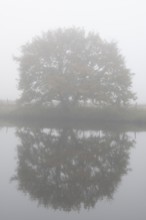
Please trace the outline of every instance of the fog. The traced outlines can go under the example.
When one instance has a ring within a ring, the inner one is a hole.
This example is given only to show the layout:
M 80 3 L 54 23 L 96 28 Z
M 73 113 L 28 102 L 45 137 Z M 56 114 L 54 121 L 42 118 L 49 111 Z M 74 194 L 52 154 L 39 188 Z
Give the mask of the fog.
M 145 157 L 146 153 L 145 145 L 146 141 L 146 93 L 145 78 L 146 64 L 145 60 L 146 54 L 146 34 L 145 25 L 146 17 L 144 0 L 76 0 L 72 1 L 66 0 L 26 0 L 0 1 L 0 25 L 1 29 L 0 40 L 0 137 L 2 146 L 0 150 L 1 184 L 0 190 L 1 200 L 0 212 L 3 220 L 17 219 L 53 219 L 57 220 L 68 219 L 97 219 L 128 220 L 144 220 L 146 215 L 145 201 L 146 181 L 145 169 L 146 165 Z M 138 97 L 135 102 L 135 93 Z
M 146 17 L 145 10 L 145 1 L 143 0 L 136 1 L 132 0 L 110 0 L 112 1 L 104 0 L 100 1 L 94 0 L 85 0 L 87 1 L 79 0 L 70 1 L 64 0 L 60 1 L 40 0 L 36 1 L 32 0 L 18 1 L 20 0 L 6 0 L 0 2 L 0 24 L 1 28 L 0 43 L 0 54 L 1 58 L 0 69 L 0 99 L 14 100 L 20 96 L 17 87 L 19 76 L 18 66 L 13 59 L 13 56 L 19 54 L 21 45 L 22 45 L 29 41 L 35 36 L 50 29 L 54 29 L 60 27 L 71 27 L 75 26 L 84 28 L 88 31 L 91 30 L 99 33 L 101 37 L 107 40 L 113 40 L 117 42 L 123 56 L 124 55 L 127 67 L 135 74 L 133 80 L 133 89 L 137 94 L 138 98 L 137 103 L 146 103 L 145 91 L 146 93 L 145 81 L 146 61 L 145 63 L 146 52 L 145 48 L 146 46 L 145 41 L 146 37 L 145 24 Z

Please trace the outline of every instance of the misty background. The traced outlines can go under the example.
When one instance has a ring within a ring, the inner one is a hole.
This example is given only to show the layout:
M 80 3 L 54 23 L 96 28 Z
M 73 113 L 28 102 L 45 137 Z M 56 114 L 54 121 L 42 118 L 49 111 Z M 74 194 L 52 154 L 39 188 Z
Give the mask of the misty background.
M 137 93 L 138 101 L 136 102 L 146 104 L 146 88 L 145 83 L 146 75 L 146 63 L 145 59 L 146 55 L 146 45 L 145 41 L 146 37 L 146 32 L 145 23 L 146 19 L 145 6 L 146 4 L 144 0 L 86 0 L 76 0 L 72 1 L 66 0 L 61 1 L 57 0 L 52 1 L 50 0 L 27 0 L 23 1 L 19 0 L 4 0 L 0 2 L 0 25 L 1 29 L 0 40 L 0 55 L 1 59 L 0 66 L 0 99 L 7 100 L 14 100 L 18 98 L 20 93 L 17 89 L 17 85 L 19 77 L 18 64 L 13 60 L 13 56 L 19 55 L 21 46 L 32 39 L 34 37 L 50 29 L 73 27 L 82 27 L 89 31 L 95 31 L 104 39 L 111 41 L 112 40 L 116 41 L 121 52 L 125 59 L 127 67 L 135 74 L 133 78 L 133 91 Z

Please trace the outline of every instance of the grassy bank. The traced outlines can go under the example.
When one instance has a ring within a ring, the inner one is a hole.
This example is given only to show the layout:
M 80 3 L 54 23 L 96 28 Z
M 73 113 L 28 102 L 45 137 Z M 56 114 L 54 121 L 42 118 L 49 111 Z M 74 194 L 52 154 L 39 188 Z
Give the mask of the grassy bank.
M 39 107 L 28 107 L 22 108 L 18 107 L 15 103 L 6 103 L 4 104 L 0 104 L 0 120 L 7 120 L 28 121 L 44 121 L 56 123 L 62 122 L 81 123 L 115 123 L 127 123 L 146 124 L 146 109 L 141 107 L 140 109 L 140 107 L 134 108 L 136 107 L 132 107 L 125 109 L 118 109 L 110 108 L 100 109 L 88 107 L 74 107 L 70 109 L 66 109 L 66 110 L 56 107 L 51 107 L 47 109 L 43 109 Z

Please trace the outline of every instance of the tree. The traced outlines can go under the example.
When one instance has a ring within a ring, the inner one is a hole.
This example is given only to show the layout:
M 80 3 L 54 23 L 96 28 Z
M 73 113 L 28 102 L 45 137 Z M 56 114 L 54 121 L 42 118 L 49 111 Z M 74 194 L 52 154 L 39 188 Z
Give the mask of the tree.
M 136 97 L 131 91 L 132 80 L 131 79 L 132 75 L 129 69 L 126 68 L 124 60 L 115 43 L 102 40 L 98 34 L 92 33 L 86 33 L 83 29 L 73 28 L 67 29 L 58 29 L 54 31 L 48 31 L 41 36 L 36 37 L 30 42 L 25 44 L 22 48 L 21 55 L 16 59 L 19 63 L 20 77 L 19 84 L 19 88 L 22 92 L 20 100 L 22 104 L 37 104 L 47 106 L 56 100 L 60 105 L 68 107 L 72 104 L 77 105 L 82 102 L 85 103 L 89 101 L 99 106 L 110 106 L 108 105 L 124 106 Z

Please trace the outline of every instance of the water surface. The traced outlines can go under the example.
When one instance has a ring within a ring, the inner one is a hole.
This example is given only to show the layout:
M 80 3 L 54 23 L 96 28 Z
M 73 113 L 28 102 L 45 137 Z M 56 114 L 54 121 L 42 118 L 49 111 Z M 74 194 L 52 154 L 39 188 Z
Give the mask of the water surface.
M 26 127 L 1 127 L 0 134 L 1 145 L 0 150 L 0 159 L 1 179 L 0 195 L 1 201 L 0 211 L 2 220 L 13 220 L 33 219 L 37 220 L 58 219 L 81 219 L 120 220 L 144 220 L 146 216 L 146 205 L 145 201 L 146 181 L 145 169 L 146 165 L 145 154 L 146 156 L 146 132 L 140 132 L 111 130 L 68 128 L 38 128 Z

